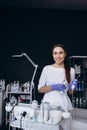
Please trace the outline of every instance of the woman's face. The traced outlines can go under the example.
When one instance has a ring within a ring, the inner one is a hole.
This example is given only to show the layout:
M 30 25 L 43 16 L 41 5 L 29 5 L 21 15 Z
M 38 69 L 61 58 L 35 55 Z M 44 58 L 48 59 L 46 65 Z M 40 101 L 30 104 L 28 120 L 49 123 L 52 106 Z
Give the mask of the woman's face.
M 66 53 L 63 48 L 59 47 L 55 47 L 53 50 L 53 58 L 55 62 L 55 63 L 60 64 L 64 63 L 64 58 L 65 60 Z

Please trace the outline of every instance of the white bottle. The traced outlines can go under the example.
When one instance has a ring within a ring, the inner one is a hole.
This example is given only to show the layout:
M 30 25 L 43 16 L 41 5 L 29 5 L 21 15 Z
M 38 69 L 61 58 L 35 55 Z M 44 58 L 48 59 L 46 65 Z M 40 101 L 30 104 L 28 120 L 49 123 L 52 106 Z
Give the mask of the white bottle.
M 28 80 L 27 85 L 27 92 L 30 92 L 30 82 Z
M 43 117 L 44 113 L 42 104 L 41 102 L 40 109 L 39 118 L 39 122 L 43 123 L 43 121 L 44 115 Z
M 3 78 L 2 83 L 2 91 L 6 90 L 5 89 L 5 80 Z
M 49 111 L 46 109 L 44 109 L 44 123 L 47 123 L 48 119 Z
M 47 123 L 49 116 L 49 108 L 50 106 L 48 102 L 44 102 L 43 105 L 44 117 L 44 123 Z

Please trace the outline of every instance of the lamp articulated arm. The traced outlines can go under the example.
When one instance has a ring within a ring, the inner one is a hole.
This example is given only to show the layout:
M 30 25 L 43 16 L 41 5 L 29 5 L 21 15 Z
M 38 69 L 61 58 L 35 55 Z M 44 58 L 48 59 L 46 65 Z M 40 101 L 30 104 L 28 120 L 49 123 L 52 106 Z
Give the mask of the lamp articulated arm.
M 11 57 L 21 57 L 25 56 L 29 62 L 33 65 L 35 69 L 31 80 L 31 87 L 34 87 L 34 80 L 38 66 L 39 65 L 36 65 L 26 53 L 22 53 L 19 55 L 14 55 Z

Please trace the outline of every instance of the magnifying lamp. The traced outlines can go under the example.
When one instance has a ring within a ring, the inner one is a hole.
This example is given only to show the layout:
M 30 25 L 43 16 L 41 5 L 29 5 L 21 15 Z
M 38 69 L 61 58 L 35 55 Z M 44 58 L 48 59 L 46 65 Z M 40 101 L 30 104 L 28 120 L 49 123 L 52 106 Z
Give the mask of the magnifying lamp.
M 35 68 L 34 71 L 31 81 L 30 86 L 31 92 L 34 87 L 34 80 L 35 76 L 38 66 L 38 65 L 33 62 L 29 56 L 25 53 L 21 53 L 20 55 L 12 55 L 12 57 L 16 58 L 14 57 L 18 57 L 19 58 L 24 56 L 24 57 L 28 58 L 27 59 L 33 66 Z

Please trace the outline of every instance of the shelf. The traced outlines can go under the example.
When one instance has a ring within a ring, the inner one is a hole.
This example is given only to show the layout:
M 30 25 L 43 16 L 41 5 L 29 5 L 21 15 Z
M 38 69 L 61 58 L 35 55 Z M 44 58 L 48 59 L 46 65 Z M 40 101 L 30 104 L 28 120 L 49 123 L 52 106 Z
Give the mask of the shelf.
M 32 94 L 29 92 L 5 92 L 8 94 L 25 94 L 23 95 Z
M 87 58 L 87 56 L 71 56 L 68 58 Z

